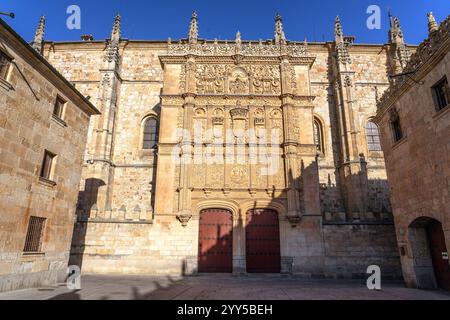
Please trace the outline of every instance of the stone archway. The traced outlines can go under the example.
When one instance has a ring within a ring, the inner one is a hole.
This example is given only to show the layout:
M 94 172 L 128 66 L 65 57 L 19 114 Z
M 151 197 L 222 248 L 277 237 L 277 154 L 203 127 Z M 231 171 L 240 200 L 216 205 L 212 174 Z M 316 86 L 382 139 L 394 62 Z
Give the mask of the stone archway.
M 431 289 L 439 287 L 450 291 L 450 266 L 448 258 L 448 253 L 445 242 L 445 238 L 441 223 L 437 220 L 427 217 L 420 217 L 412 222 L 408 229 L 408 235 L 412 251 L 414 272 L 416 277 L 416 283 L 418 288 L 427 289 Z

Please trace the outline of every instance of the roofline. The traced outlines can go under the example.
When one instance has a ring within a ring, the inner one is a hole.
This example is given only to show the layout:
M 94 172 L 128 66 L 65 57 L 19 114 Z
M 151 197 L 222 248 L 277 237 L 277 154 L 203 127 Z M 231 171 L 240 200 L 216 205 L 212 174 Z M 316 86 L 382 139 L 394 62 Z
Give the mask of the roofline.
M 10 33 L 38 60 L 43 64 L 53 73 L 86 104 L 89 108 L 92 115 L 97 115 L 101 114 L 99 110 L 79 91 L 58 71 L 41 55 L 37 51 L 32 48 L 28 42 L 27 42 L 11 27 L 2 19 L 0 17 L 0 25 L 6 29 Z
M 111 39 L 106 39 L 102 40 L 84 41 L 79 40 L 69 41 L 54 41 L 48 40 L 44 41 L 44 44 L 89 44 L 102 44 L 109 41 Z M 122 38 L 119 42 L 138 43 L 161 44 L 168 44 L 168 40 L 143 40 L 135 39 L 131 40 L 126 38 Z M 389 43 L 353 43 L 352 46 L 379 47 L 383 47 L 389 45 Z M 307 41 L 307 45 L 322 45 L 322 46 L 335 43 L 332 41 Z M 217 43 L 228 43 L 230 44 L 235 43 L 235 40 L 217 40 Z M 172 40 L 171 43 L 173 44 L 177 44 L 182 42 L 186 43 L 188 39 L 182 39 L 178 40 Z M 257 44 L 260 40 L 242 40 L 242 44 L 251 43 L 249 42 Z M 214 43 L 214 40 L 199 39 L 198 42 L 201 43 Z M 288 44 L 303 44 L 303 41 L 288 41 Z M 262 39 L 262 42 L 265 43 L 272 41 L 274 39 Z M 418 47 L 418 44 L 406 44 L 406 46 L 411 47 Z

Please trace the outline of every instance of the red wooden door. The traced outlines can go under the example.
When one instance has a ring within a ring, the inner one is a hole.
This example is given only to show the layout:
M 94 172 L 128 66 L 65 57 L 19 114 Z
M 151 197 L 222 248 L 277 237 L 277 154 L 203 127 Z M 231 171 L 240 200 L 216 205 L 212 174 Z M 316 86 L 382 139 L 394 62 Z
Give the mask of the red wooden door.
M 442 227 L 441 223 L 437 221 L 433 221 L 427 228 L 429 242 L 431 255 L 437 283 L 439 287 L 450 291 L 450 266 L 448 258 L 448 253 L 445 242 L 445 238 Z
M 201 212 L 200 217 L 199 240 L 199 252 L 198 271 L 208 273 L 232 273 L 233 241 L 233 234 L 232 214 L 230 211 L 221 209 L 209 209 Z
M 252 273 L 280 273 L 281 269 L 280 242 L 278 213 L 273 210 L 267 210 L 257 209 L 255 210 L 250 210 L 246 216 L 246 254 L 247 272 Z

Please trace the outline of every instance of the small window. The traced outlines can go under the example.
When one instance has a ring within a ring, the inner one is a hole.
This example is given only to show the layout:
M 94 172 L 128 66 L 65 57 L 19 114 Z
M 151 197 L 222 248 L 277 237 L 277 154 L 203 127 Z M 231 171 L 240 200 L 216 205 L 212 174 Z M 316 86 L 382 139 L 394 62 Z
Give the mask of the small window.
M 25 245 L 23 251 L 26 253 L 39 253 L 42 248 L 42 241 L 44 230 L 46 219 L 39 217 L 31 216 L 29 221 L 27 234 L 26 235 Z
M 432 87 L 434 97 L 437 111 L 444 109 L 445 107 L 449 105 L 450 101 L 450 92 L 448 82 L 446 77 L 442 78 L 437 84 Z
M 323 154 L 324 152 L 324 147 L 323 130 L 321 122 L 317 119 L 314 119 L 314 142 L 316 146 L 318 152 Z
M 368 150 L 371 151 L 381 151 L 381 147 L 379 129 L 377 125 L 373 122 L 372 121 L 368 121 L 366 125 L 366 138 L 368 146 Z
M 397 142 L 403 138 L 403 134 L 399 117 L 396 117 L 396 118 L 392 120 L 391 124 L 393 132 L 394 137 L 394 141 Z
M 54 115 L 60 119 L 62 119 L 64 108 L 66 103 L 67 102 L 60 97 L 58 95 L 55 102 L 54 110 L 53 111 L 53 115 Z
M 44 158 L 41 171 L 41 178 L 43 178 L 50 181 L 52 177 L 52 169 L 53 163 L 55 156 L 54 154 L 48 151 L 45 151 Z
M 151 117 L 146 120 L 145 121 L 144 125 L 143 142 L 143 149 L 155 149 L 157 146 L 159 139 L 159 125 L 158 120 L 152 117 Z
M 0 52 L 0 78 L 6 80 L 11 62 L 11 58 L 1 51 Z

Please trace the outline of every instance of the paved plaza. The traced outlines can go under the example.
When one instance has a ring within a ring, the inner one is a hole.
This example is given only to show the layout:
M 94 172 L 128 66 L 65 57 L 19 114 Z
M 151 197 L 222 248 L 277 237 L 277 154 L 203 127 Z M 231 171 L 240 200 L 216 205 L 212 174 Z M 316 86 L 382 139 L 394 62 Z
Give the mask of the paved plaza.
M 0 293 L 0 300 L 122 300 L 246 300 L 250 299 L 263 300 L 351 300 L 355 299 L 372 300 L 418 300 L 429 299 L 450 300 L 450 292 L 439 290 L 422 290 L 405 288 L 402 282 L 383 282 L 381 291 L 372 291 L 368 290 L 363 280 L 343 280 L 307 279 L 276 275 L 254 275 L 237 277 L 226 275 L 204 275 L 193 277 L 178 278 L 172 277 L 114 276 L 84 275 L 82 279 L 82 289 L 77 291 L 70 290 L 63 284 L 53 287 L 47 287 Z

